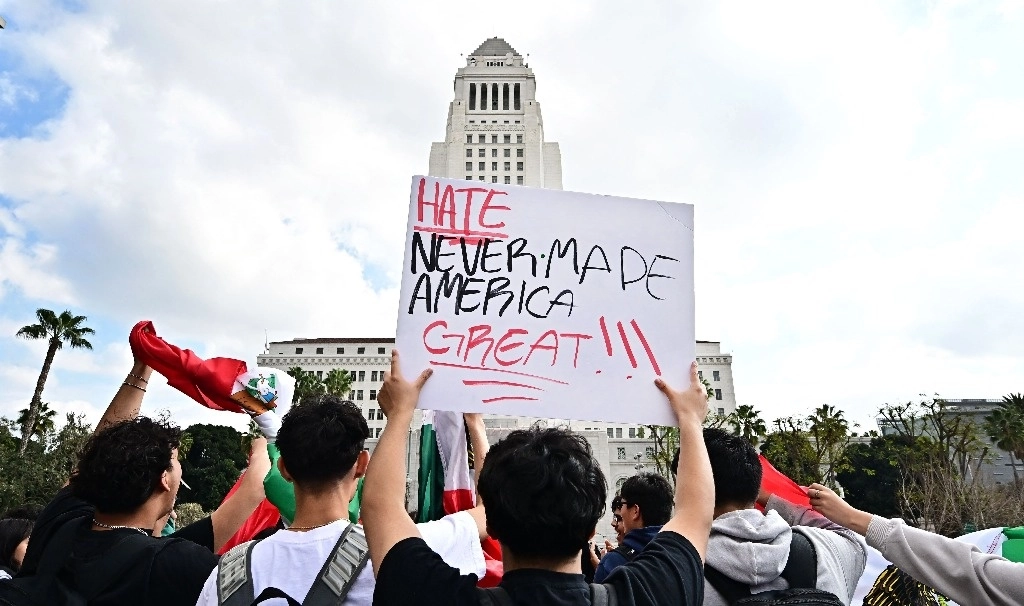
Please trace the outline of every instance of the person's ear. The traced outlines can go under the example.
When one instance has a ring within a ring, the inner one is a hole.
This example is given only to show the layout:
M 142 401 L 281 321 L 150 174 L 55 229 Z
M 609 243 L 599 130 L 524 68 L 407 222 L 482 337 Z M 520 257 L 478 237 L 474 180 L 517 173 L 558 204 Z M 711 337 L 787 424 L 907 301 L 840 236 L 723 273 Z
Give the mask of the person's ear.
M 283 457 L 279 457 L 277 463 L 278 469 L 281 475 L 284 479 L 290 483 L 293 483 L 293 479 L 287 471 Z
M 354 476 L 356 480 L 364 476 L 370 459 L 370 455 L 368 450 L 362 450 L 357 457 L 354 467 Z
M 172 488 L 171 489 L 170 470 L 165 470 L 161 476 L 160 485 L 163 491 L 167 492 L 171 492 Z

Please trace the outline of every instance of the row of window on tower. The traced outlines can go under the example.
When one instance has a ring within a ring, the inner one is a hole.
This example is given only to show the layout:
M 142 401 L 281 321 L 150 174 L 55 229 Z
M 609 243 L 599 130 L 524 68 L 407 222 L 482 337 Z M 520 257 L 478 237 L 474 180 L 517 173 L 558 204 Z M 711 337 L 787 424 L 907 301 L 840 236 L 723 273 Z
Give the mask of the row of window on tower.
M 486 143 L 486 135 L 480 134 L 478 137 L 477 141 L 480 145 Z M 511 143 L 511 134 L 503 134 L 503 143 L 507 144 Z M 473 144 L 473 134 L 466 134 L 466 144 Z M 523 135 L 519 133 L 516 137 L 516 144 L 523 144 Z M 498 135 L 494 134 L 491 137 L 491 144 L 498 144 Z M 521 148 L 518 152 L 518 156 L 522 158 L 522 151 Z
M 524 185 L 524 178 L 521 174 L 516 177 L 516 185 Z M 511 184 L 511 176 L 505 174 L 503 184 Z M 491 175 L 491 183 L 498 184 L 498 175 Z M 470 181 L 474 180 L 472 175 L 466 175 L 464 180 Z M 484 175 L 480 175 L 478 178 L 479 181 L 486 181 L 487 177 Z
M 482 84 L 470 83 L 469 88 L 469 110 L 496 111 L 521 110 L 520 84 L 480 83 Z

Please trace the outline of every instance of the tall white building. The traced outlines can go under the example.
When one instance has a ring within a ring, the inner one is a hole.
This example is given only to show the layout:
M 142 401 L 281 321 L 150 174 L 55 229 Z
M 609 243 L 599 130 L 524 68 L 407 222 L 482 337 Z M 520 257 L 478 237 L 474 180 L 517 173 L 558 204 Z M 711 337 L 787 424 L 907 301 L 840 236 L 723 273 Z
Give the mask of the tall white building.
M 466 59 L 466 67 L 458 69 L 454 82 L 454 98 L 449 107 L 445 141 L 432 143 L 429 160 L 429 174 L 433 176 L 556 189 L 562 189 L 561 158 L 558 143 L 545 141 L 543 120 L 536 94 L 535 76 L 520 54 L 502 38 L 490 38 L 483 43 Z

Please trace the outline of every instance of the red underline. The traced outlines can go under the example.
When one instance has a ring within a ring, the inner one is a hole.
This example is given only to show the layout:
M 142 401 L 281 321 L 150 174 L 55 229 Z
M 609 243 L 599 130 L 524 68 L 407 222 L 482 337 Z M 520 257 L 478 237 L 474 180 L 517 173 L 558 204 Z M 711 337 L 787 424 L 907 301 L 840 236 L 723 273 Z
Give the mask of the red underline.
M 496 385 L 520 387 L 543 391 L 540 387 L 521 383 L 498 381 L 467 380 L 466 380 L 463 380 L 463 384 L 468 386 L 479 385 Z
M 415 225 L 413 228 L 414 231 L 434 233 L 468 237 L 475 236 L 496 239 L 507 239 L 509 235 L 496 232 L 475 231 L 454 229 L 445 227 L 432 227 Z
M 508 401 L 512 400 L 519 401 L 538 401 L 538 398 L 522 397 L 509 396 L 505 397 L 499 397 L 481 400 L 483 404 L 488 404 L 500 401 Z
M 430 361 L 430 365 L 458 368 L 474 370 L 480 370 L 496 372 L 529 377 L 543 380 L 564 385 L 569 385 L 568 382 L 532 374 L 508 370 L 483 367 L 434 361 Z

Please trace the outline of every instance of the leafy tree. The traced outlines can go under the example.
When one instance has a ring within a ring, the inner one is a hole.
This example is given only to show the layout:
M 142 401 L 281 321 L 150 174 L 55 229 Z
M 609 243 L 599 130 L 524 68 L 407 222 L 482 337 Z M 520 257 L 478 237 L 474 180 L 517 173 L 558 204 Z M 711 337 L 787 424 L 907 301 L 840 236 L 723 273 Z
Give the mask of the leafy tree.
M 56 428 L 53 419 L 57 411 L 50 409 L 48 403 L 41 404 L 37 417 L 29 435 L 41 439 Z M 15 422 L 20 426 L 24 426 L 29 414 L 29 408 L 19 410 L 19 416 Z
M 671 480 L 672 476 L 671 464 L 679 445 L 679 435 L 678 428 L 668 426 L 646 425 L 648 438 L 654 443 L 654 452 L 651 458 L 658 473 Z
M 36 310 L 37 323 L 24 326 L 16 332 L 16 336 L 28 339 L 46 339 L 48 343 L 47 351 L 28 410 L 21 426 L 22 440 L 18 450 L 18 455 L 23 456 L 26 450 L 42 404 L 42 393 L 56 353 L 67 342 L 71 348 L 93 349 L 91 344 L 85 336 L 94 334 L 94 330 L 83 324 L 88 319 L 84 316 L 74 316 L 67 309 L 58 316 L 51 310 L 41 308 Z
M 22 456 L 15 455 L 22 441 L 13 435 L 19 425 L 4 418 L 0 418 L 0 511 L 28 504 L 43 505 L 50 501 L 63 484 L 67 481 L 77 462 L 78 453 L 92 432 L 91 427 L 84 423 L 82 415 L 67 414 L 65 425 L 58 430 L 49 429 L 41 435 L 39 440 L 30 442 Z
M 326 393 L 326 387 L 323 381 L 316 376 L 313 372 L 305 371 L 298 367 L 292 367 L 288 369 L 287 374 L 296 380 L 296 384 L 292 404 L 297 403 L 308 397 L 311 397 Z
M 776 430 L 766 436 L 761 446 L 761 453 L 780 471 L 799 484 L 805 486 L 820 480 L 820 470 L 814 450 L 804 430 L 802 420 L 791 417 L 776 420 L 774 423 Z
M 351 388 L 351 375 L 342 369 L 332 369 L 327 374 L 323 381 L 326 393 L 339 397 L 343 397 Z
M 846 500 L 855 507 L 886 517 L 896 517 L 906 512 L 904 493 L 906 471 L 919 466 L 922 458 L 933 446 L 929 439 L 921 436 L 892 435 L 872 439 L 870 443 L 853 443 L 846 447 L 842 463 L 835 477 L 844 488 Z
M 824 483 L 835 488 L 834 471 L 850 438 L 848 431 L 849 425 L 842 412 L 831 405 L 824 404 L 814 410 L 807 419 L 809 436 L 813 439 L 813 445 L 818 466 L 826 469 L 823 478 Z
M 198 503 L 206 511 L 212 511 L 217 507 L 238 478 L 247 461 L 247 454 L 242 451 L 242 434 L 231 427 L 217 425 L 197 424 L 187 428 L 186 432 L 192 441 L 191 447 L 181 461 L 183 479 L 191 487 L 191 491 L 182 497 L 183 501 Z
M 899 435 L 910 437 L 927 437 L 937 445 L 942 460 L 962 476 L 968 475 L 970 462 L 986 456 L 985 445 L 980 439 L 981 429 L 970 415 L 962 414 L 938 396 L 922 402 L 883 406 L 879 411 L 880 423 Z
M 1004 397 L 1002 401 L 992 413 L 985 418 L 984 431 L 997 447 L 1009 454 L 1011 467 L 1013 471 L 1015 485 L 1020 483 L 1020 478 L 1016 467 L 1015 460 L 1024 460 L 1024 394 L 1011 394 Z
M 734 412 L 728 415 L 726 423 L 732 426 L 733 430 L 733 434 L 741 436 L 749 441 L 756 447 L 761 439 L 768 433 L 765 424 L 758 411 L 749 405 L 739 405 Z

